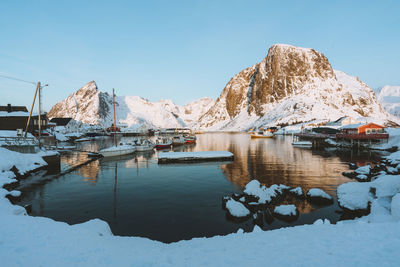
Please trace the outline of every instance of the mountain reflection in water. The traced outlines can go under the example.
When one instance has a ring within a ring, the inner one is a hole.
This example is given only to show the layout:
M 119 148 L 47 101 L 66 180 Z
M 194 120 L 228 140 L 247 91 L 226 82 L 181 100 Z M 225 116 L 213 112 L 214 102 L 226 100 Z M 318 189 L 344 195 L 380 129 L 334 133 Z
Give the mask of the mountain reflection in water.
M 226 150 L 234 153 L 234 160 L 230 162 L 208 162 L 184 164 L 157 164 L 157 151 L 141 152 L 121 157 L 103 158 L 92 162 L 66 175 L 35 186 L 30 186 L 29 179 L 21 188 L 23 195 L 20 205 L 32 204 L 32 216 L 44 216 L 72 224 L 81 223 L 94 218 L 99 218 L 108 222 L 115 235 L 141 236 L 166 242 L 199 237 L 230 234 L 240 228 L 250 232 L 254 225 L 252 218 L 240 223 L 227 220 L 226 213 L 221 206 L 221 198 L 243 190 L 244 186 L 252 179 L 256 179 L 267 186 L 274 184 L 283 184 L 293 187 L 301 186 L 304 192 L 313 187 L 321 188 L 336 199 L 336 190 L 337 186 L 350 180 L 340 174 L 348 169 L 347 163 L 352 162 L 362 165 L 379 160 L 380 154 L 343 151 L 332 149 L 319 150 L 296 148 L 292 146 L 290 137 L 278 136 L 273 139 L 251 139 L 247 133 L 208 133 L 197 135 L 197 145 L 173 147 L 170 151 L 217 151 Z M 288 198 L 282 203 L 295 204 L 301 214 L 295 222 L 289 223 L 277 220 L 264 224 L 264 230 L 302 224 L 309 224 L 320 218 L 326 218 L 335 223 L 341 216 L 334 211 L 339 209 L 337 204 L 325 207 L 315 206 L 307 201 Z M 99 138 L 93 141 L 76 145 L 78 150 L 95 151 L 114 144 L 112 138 Z M 87 153 L 70 153 L 61 156 L 63 169 L 87 161 Z M 121 137 L 118 141 L 127 142 L 132 141 L 132 137 Z

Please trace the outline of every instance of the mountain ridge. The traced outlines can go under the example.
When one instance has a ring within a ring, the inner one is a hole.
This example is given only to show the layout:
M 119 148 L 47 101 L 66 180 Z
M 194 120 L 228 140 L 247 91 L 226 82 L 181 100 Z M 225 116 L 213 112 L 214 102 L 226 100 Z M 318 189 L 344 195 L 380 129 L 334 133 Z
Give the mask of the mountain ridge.
M 297 47 L 283 44 L 277 44 L 270 47 L 266 57 L 261 61 L 250 67 L 243 70 L 237 74 L 228 82 L 212 108 L 200 118 L 199 122 L 194 127 L 207 130 L 244 130 L 265 125 L 288 125 L 302 122 L 321 121 L 331 121 L 343 116 L 361 117 L 373 117 L 383 121 L 389 121 L 396 120 L 383 109 L 376 100 L 374 91 L 356 77 L 349 76 L 343 72 L 334 70 L 325 56 L 314 49 Z

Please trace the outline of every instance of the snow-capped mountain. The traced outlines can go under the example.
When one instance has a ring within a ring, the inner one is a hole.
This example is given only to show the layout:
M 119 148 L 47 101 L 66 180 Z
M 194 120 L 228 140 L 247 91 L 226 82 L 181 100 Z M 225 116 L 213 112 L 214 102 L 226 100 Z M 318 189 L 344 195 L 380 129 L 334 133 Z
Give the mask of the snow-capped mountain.
M 393 86 L 387 85 L 383 87 L 377 92 L 377 99 L 380 104 L 381 104 L 386 111 L 395 116 L 400 117 L 400 86 Z
M 163 128 L 190 127 L 193 122 L 197 122 L 200 116 L 214 104 L 214 100 L 210 98 L 202 98 L 183 106 L 176 105 L 170 100 L 161 100 L 157 102 L 153 102 L 138 96 L 116 96 L 115 100 L 116 104 L 116 115 L 117 123 L 126 125 L 131 128 L 136 128 L 143 125 L 149 128 Z M 78 121 L 89 124 L 99 124 L 106 127 L 111 125 L 113 121 L 112 95 L 99 91 L 95 82 L 91 81 L 80 89 L 52 107 L 48 114 L 49 118 L 56 117 L 70 117 Z
M 214 105 L 208 112 L 203 115 L 195 126 L 196 128 L 212 130 L 243 130 L 254 126 L 271 125 L 284 125 L 314 121 L 333 121 L 343 116 L 362 117 L 371 117 L 376 118 L 383 122 L 395 119 L 384 110 L 377 101 L 371 88 L 357 78 L 348 75 L 343 72 L 333 70 L 327 58 L 321 53 L 309 48 L 303 48 L 282 44 L 277 44 L 270 47 L 266 57 L 259 63 L 240 72 L 229 81 Z
M 112 97 L 107 93 L 103 93 L 99 91 L 95 82 L 91 81 L 78 90 L 67 97 L 67 98 L 56 104 L 52 107 L 48 114 L 48 118 L 58 117 L 73 118 L 74 120 L 89 124 L 98 124 L 112 117 Z

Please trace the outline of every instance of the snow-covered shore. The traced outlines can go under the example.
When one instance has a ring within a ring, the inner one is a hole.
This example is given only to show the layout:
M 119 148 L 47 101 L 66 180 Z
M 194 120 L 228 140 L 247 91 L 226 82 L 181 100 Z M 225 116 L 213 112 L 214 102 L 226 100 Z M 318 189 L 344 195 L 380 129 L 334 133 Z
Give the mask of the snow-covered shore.
M 237 233 L 209 238 L 199 238 L 170 244 L 166 244 L 139 237 L 125 237 L 113 236 L 107 223 L 97 219 L 73 226 L 47 218 L 27 216 L 24 208 L 11 204 L 5 196 L 11 193 L 0 187 L 0 255 L 1 263 L 5 266 L 139 266 L 147 265 L 168 266 L 235 266 L 239 265 L 252 266 L 264 265 L 275 266 L 289 265 L 336 266 L 397 266 L 400 262 L 400 255 L 397 250 L 400 245 L 400 209 L 399 192 L 394 196 L 392 204 L 386 195 L 379 208 L 371 207 L 371 214 L 358 220 L 337 222 L 337 224 L 324 223 L 320 220 L 314 224 L 285 228 L 263 232 L 256 226 L 252 233 Z M 17 164 L 25 157 L 31 158 L 36 156 L 22 154 L 9 157 L 11 152 L 1 150 L 1 158 L 8 158 L 14 162 L 0 165 L 0 186 L 15 181 L 15 175 L 8 168 Z M 39 164 L 23 165 L 24 171 L 29 171 Z M 393 162 L 397 157 L 394 152 L 390 158 Z

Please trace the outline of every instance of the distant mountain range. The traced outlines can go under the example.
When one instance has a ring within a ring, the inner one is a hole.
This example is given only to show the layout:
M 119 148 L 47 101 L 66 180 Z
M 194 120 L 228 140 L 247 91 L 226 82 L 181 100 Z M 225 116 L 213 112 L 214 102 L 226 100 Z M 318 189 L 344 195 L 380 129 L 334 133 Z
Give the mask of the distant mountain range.
M 400 86 L 395 86 L 385 85 L 385 86 L 376 90 L 377 99 L 378 101 L 383 107 L 386 111 L 395 116 L 400 117 Z
M 210 98 L 202 98 L 183 106 L 176 105 L 170 100 L 161 100 L 157 102 L 151 102 L 139 96 L 116 96 L 116 114 L 118 123 L 123 123 L 134 129 L 143 125 L 149 128 L 164 128 L 187 127 L 206 130 L 245 130 L 249 128 L 267 125 L 289 125 L 310 122 L 324 122 L 333 121 L 344 116 L 373 118 L 377 123 L 395 124 L 400 122 L 399 115 L 400 105 L 395 105 L 393 96 L 397 98 L 396 103 L 400 103 L 400 87 L 383 87 L 378 95 L 378 101 L 371 88 L 357 78 L 337 70 L 333 70 L 327 58 L 321 53 L 309 48 L 303 48 L 281 44 L 276 44 L 270 48 L 266 57 L 260 62 L 240 72 L 229 81 L 216 101 Z M 95 82 L 91 81 L 80 89 L 52 107 L 47 116 L 52 117 L 71 117 L 84 123 L 108 126 L 112 124 L 112 95 L 99 91 Z M 386 109 L 382 108 L 381 102 Z
M 199 118 L 203 114 L 214 104 L 214 100 L 206 97 L 192 102 L 184 106 L 175 105 L 171 100 L 161 100 L 157 102 L 151 102 L 139 96 L 116 96 L 116 112 L 117 124 L 125 124 L 131 128 L 136 128 L 143 125 L 148 128 L 191 127 Z M 112 95 L 100 91 L 94 81 L 91 81 L 65 99 L 53 106 L 47 115 L 51 118 L 56 117 L 69 117 L 87 124 L 99 124 L 105 127 L 110 126 L 113 122 L 113 118 Z

